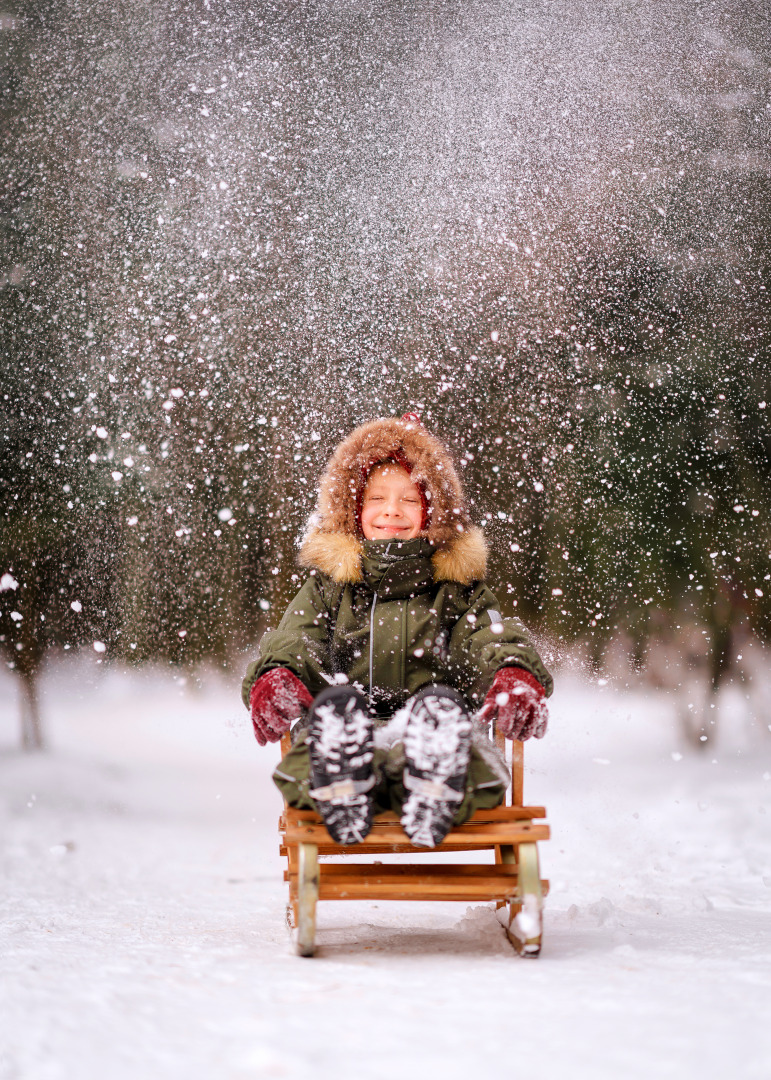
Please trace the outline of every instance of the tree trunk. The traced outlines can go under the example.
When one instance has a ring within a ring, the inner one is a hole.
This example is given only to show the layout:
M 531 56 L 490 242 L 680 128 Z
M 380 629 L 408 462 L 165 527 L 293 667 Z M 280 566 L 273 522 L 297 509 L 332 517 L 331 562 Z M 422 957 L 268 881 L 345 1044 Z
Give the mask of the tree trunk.
M 36 680 L 34 674 L 23 674 L 21 678 L 21 728 L 22 748 L 26 751 L 30 752 L 42 750 L 44 747 Z

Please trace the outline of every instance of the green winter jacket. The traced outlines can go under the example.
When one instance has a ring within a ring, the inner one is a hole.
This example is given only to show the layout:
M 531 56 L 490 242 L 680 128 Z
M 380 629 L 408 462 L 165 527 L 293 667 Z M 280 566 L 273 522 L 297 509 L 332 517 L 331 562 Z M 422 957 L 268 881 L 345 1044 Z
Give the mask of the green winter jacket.
M 267 632 L 261 640 L 259 658 L 249 665 L 242 689 L 243 702 L 248 706 L 251 687 L 260 676 L 274 667 L 288 667 L 314 695 L 342 676 L 363 690 L 380 716 L 388 716 L 425 685 L 436 683 L 451 686 L 463 694 L 471 708 L 479 708 L 498 668 L 517 665 L 535 676 L 550 696 L 553 681 L 519 620 L 501 617 L 495 596 L 481 581 L 464 584 L 458 581 L 436 580 L 435 548 L 424 538 L 400 542 L 381 540 L 362 541 L 359 581 L 338 583 L 319 569 L 314 569 L 284 615 L 277 629 Z

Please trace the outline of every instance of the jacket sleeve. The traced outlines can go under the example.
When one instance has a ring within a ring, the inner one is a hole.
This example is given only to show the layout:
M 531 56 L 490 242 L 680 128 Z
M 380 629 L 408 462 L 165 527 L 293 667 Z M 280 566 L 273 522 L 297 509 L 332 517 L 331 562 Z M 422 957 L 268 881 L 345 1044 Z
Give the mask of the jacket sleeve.
M 481 702 L 489 689 L 497 670 L 506 666 L 520 667 L 532 674 L 541 684 L 549 697 L 553 690 L 553 680 L 520 621 L 514 618 L 501 618 L 497 599 L 489 589 L 481 584 L 471 588 L 465 603 L 460 603 L 461 610 L 450 635 L 449 649 L 451 667 L 463 673 L 467 691 L 473 699 Z
M 264 634 L 260 642 L 258 658 L 249 664 L 242 686 L 242 699 L 248 708 L 251 688 L 260 676 L 273 668 L 284 667 L 293 672 L 314 696 L 332 681 L 323 674 L 328 667 L 330 611 L 325 593 L 324 581 L 320 575 L 314 573 L 306 581 L 285 612 L 277 628 Z

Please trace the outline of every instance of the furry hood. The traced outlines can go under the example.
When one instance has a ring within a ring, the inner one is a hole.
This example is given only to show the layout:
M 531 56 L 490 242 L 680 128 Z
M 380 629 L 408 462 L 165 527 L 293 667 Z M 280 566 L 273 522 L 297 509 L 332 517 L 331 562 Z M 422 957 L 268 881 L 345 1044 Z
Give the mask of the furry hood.
M 321 479 L 316 513 L 300 550 L 300 565 L 319 569 L 339 583 L 356 583 L 362 580 L 361 563 L 363 548 L 357 520 L 357 507 L 367 475 L 374 465 L 391 458 L 409 463 L 412 480 L 424 488 L 428 509 L 428 523 L 420 535 L 437 549 L 432 557 L 435 581 L 456 581 L 465 585 L 483 578 L 486 570 L 487 548 L 482 532 L 471 524 L 461 483 L 447 449 L 414 418 L 393 418 L 376 419 L 357 428 L 338 445 Z

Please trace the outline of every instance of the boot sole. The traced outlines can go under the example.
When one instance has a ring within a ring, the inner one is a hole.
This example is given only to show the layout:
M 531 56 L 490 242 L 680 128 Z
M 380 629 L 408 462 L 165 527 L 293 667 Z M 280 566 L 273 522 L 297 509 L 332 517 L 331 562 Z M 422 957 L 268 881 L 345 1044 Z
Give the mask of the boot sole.
M 309 718 L 308 740 L 310 751 L 312 791 L 348 782 L 365 783 L 372 778 L 373 742 L 373 726 L 363 698 L 357 694 L 342 699 L 338 688 L 331 688 L 316 697 Z M 371 829 L 373 817 L 373 803 L 371 789 L 365 792 L 339 795 L 328 799 L 315 799 L 316 806 L 332 839 L 343 846 L 362 842 Z
M 451 828 L 458 806 L 463 799 L 471 746 L 472 722 L 461 696 L 444 691 L 440 694 L 428 696 L 430 707 L 424 700 L 416 702 L 407 723 L 404 739 L 406 761 L 405 784 L 409 793 L 402 810 L 401 824 L 414 846 L 434 847 L 440 844 Z M 411 781 L 415 781 L 416 790 L 409 790 Z

